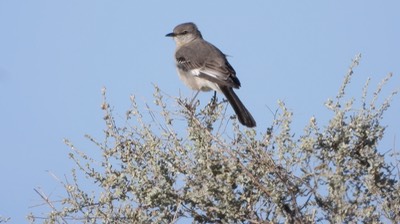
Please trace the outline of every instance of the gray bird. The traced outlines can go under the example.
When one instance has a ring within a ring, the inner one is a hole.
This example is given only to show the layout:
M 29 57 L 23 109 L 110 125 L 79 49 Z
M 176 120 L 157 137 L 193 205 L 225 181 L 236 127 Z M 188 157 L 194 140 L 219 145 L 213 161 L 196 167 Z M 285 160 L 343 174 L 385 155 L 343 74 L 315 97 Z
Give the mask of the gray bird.
M 175 57 L 177 69 L 181 80 L 189 87 L 194 90 L 201 91 L 208 91 L 212 90 L 223 93 L 233 108 L 237 116 L 240 123 L 248 127 L 255 127 L 256 123 L 254 119 L 233 90 L 233 88 L 240 89 L 240 81 L 236 76 L 236 72 L 226 59 L 226 55 L 221 52 L 218 48 L 203 39 L 201 33 L 194 23 L 184 23 L 175 27 L 172 33 L 167 34 L 168 37 L 173 37 L 176 43 L 176 48 Z

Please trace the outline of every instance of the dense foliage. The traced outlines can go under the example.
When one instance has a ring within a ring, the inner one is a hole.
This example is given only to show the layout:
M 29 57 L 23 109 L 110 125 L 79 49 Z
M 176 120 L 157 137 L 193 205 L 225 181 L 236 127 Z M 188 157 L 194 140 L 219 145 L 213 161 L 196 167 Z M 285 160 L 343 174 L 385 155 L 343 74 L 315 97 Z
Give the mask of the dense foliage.
M 72 150 L 70 156 L 77 166 L 69 180 L 61 181 L 67 193 L 61 202 L 56 203 L 44 193 L 37 191 L 50 208 L 50 213 L 41 215 L 31 214 L 29 218 L 31 222 L 62 223 L 221 223 L 313 223 L 318 222 L 341 223 L 367 223 L 400 222 L 400 192 L 398 170 L 386 160 L 390 153 L 383 155 L 378 148 L 380 141 L 384 135 L 385 126 L 380 123 L 396 91 L 377 106 L 381 89 L 391 76 L 379 84 L 372 97 L 368 97 L 368 81 L 363 89 L 360 108 L 354 108 L 354 99 L 345 99 L 345 92 L 359 58 L 355 58 L 337 96 L 324 104 L 333 114 L 325 126 L 318 125 L 317 116 L 311 118 L 303 133 L 295 135 L 292 130 L 292 112 L 281 102 L 273 120 L 264 133 L 256 133 L 256 129 L 246 129 L 225 115 L 226 102 L 215 100 L 199 110 L 198 104 L 190 105 L 187 100 L 175 99 L 178 110 L 171 105 L 157 87 L 154 96 L 156 106 L 149 106 L 144 110 L 137 105 L 135 97 L 131 97 L 132 106 L 127 113 L 125 125 L 117 125 L 112 108 L 104 97 L 102 108 L 106 125 L 104 140 L 100 141 L 88 136 L 98 150 L 79 150 L 70 141 L 65 141 Z M 80 184 L 82 176 L 94 186 L 88 190 Z M 101 154 L 99 160 L 88 154 Z

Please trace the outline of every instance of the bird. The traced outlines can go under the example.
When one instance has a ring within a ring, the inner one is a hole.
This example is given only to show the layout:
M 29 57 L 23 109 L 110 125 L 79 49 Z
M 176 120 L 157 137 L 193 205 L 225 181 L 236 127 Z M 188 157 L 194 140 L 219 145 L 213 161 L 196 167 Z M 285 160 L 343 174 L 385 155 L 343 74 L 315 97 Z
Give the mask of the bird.
M 234 69 L 228 61 L 225 54 L 212 44 L 203 39 L 202 35 L 197 26 L 192 22 L 188 22 L 177 25 L 171 33 L 166 34 L 167 37 L 172 37 L 176 43 L 175 58 L 177 70 L 180 78 L 186 86 L 194 90 L 201 91 L 209 91 L 213 90 L 221 93 L 225 96 L 235 112 L 240 123 L 245 126 L 251 128 L 256 126 L 256 122 L 251 114 L 236 94 L 233 89 L 239 89 L 241 85 Z

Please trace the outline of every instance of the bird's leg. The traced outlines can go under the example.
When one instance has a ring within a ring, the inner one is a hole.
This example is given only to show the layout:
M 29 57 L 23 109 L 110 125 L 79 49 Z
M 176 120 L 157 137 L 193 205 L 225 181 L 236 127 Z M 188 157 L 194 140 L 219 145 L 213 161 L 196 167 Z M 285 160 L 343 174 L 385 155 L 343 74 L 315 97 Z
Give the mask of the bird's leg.
M 214 91 L 214 93 L 213 97 L 212 97 L 210 102 L 209 105 L 212 111 L 214 111 L 215 108 L 217 104 L 216 91 Z
M 214 91 L 214 94 L 212 98 L 212 103 L 215 104 L 216 102 L 216 98 L 217 100 L 216 95 L 216 91 Z

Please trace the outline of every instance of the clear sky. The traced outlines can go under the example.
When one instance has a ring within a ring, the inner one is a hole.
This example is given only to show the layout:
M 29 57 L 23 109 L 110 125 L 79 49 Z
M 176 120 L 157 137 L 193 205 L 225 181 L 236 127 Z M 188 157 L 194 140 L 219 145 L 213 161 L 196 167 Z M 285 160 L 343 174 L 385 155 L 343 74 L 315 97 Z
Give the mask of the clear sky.
M 302 128 L 313 114 L 318 120 L 325 121 L 332 115 L 323 105 L 326 99 L 334 97 L 355 54 L 362 53 L 362 59 L 348 92 L 349 96 L 358 99 L 367 76 L 372 78 L 370 92 L 390 71 L 395 74 L 382 96 L 387 96 L 390 91 L 400 86 L 400 1 L 245 1 L 192 1 L 130 1 L 78 0 L 62 1 L 40 0 L 33 1 L 3 0 L 0 4 L 0 131 L 1 148 L 0 165 L 0 215 L 11 217 L 11 223 L 24 223 L 30 208 L 43 202 L 33 189 L 39 187 L 57 199 L 63 188 L 50 176 L 48 170 L 62 178 L 74 165 L 68 158 L 69 148 L 63 144 L 63 138 L 68 138 L 80 149 L 97 149 L 83 137 L 88 133 L 101 140 L 104 125 L 100 108 L 102 86 L 107 87 L 109 102 L 122 119 L 130 104 L 129 95 L 136 95 L 138 102 L 152 103 L 153 83 L 172 96 L 191 96 L 192 92 L 181 83 L 174 67 L 173 56 L 175 45 L 171 39 L 164 37 L 179 23 L 191 21 L 197 24 L 204 38 L 220 48 L 229 58 L 242 84 L 242 88 L 236 92 L 257 120 L 257 132 L 264 132 L 273 118 L 268 108 L 277 109 L 277 100 L 283 100 L 294 113 L 296 136 L 301 135 Z M 383 151 L 391 150 L 398 140 L 400 123 L 399 115 L 400 101 L 398 96 L 385 116 L 384 124 L 389 126 L 381 147 Z M 208 102 L 213 93 L 202 93 L 199 99 L 203 102 Z

